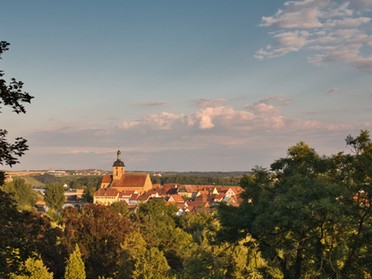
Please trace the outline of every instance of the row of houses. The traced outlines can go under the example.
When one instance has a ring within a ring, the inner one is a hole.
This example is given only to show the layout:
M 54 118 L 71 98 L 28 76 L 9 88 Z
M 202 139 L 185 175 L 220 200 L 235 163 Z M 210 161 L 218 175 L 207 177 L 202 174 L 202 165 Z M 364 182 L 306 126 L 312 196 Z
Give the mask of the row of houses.
M 145 203 L 152 199 L 164 199 L 167 203 L 176 205 L 178 209 L 179 214 L 186 212 L 196 212 L 216 206 L 223 202 L 231 206 L 239 206 L 241 202 L 240 194 L 243 192 L 242 188 L 238 186 L 226 187 L 216 186 L 212 185 L 208 186 L 202 185 L 188 185 L 168 184 L 166 185 L 156 185 L 151 189 L 143 193 L 135 190 L 127 190 L 119 191 L 118 189 L 109 187 L 105 188 L 100 188 L 94 195 L 94 203 L 96 204 L 109 205 L 116 202 L 125 202 L 130 210 L 135 210 L 138 205 L 142 203 Z
M 129 209 L 135 210 L 140 203 L 145 203 L 151 199 L 165 199 L 167 203 L 176 205 L 179 210 L 179 214 L 186 212 L 193 212 L 207 209 L 220 203 L 225 202 L 232 206 L 237 206 L 241 203 L 240 194 L 242 190 L 239 186 L 231 187 L 220 187 L 212 185 L 208 186 L 200 185 L 180 185 L 176 184 L 158 185 L 153 185 L 150 178 L 149 174 L 143 173 L 129 173 L 125 171 L 125 165 L 120 157 L 121 153 L 118 149 L 116 161 L 112 164 L 112 175 L 107 174 L 103 176 L 100 187 L 94 194 L 94 204 L 109 205 L 116 202 L 124 202 L 128 205 Z

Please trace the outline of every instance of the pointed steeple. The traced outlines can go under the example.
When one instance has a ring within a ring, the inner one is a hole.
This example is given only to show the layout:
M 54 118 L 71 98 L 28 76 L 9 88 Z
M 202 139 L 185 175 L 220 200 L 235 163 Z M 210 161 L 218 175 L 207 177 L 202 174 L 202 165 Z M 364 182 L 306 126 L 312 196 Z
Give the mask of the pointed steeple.
M 121 152 L 119 148 L 118 147 L 117 156 L 117 160 L 122 160 L 120 158 Z
M 120 179 L 123 174 L 124 174 L 125 170 L 125 165 L 123 161 L 122 161 L 120 157 L 121 153 L 120 149 L 118 147 L 117 155 L 117 159 L 113 164 L 113 179 Z

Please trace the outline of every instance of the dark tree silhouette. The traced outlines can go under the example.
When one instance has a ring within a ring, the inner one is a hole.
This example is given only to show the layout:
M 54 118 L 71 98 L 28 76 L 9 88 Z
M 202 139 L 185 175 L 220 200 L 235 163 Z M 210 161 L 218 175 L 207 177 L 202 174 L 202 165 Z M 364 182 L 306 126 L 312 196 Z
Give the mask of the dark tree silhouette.
M 0 113 L 3 106 L 8 106 L 12 107 L 13 111 L 18 114 L 21 113 L 27 113 L 24 104 L 26 103 L 30 103 L 33 97 L 27 92 L 23 91 L 23 81 L 18 81 L 14 78 L 11 78 L 9 85 L 3 77 L 4 75 L 4 71 L 0 69 Z M 14 143 L 8 143 L 7 136 L 8 132 L 4 129 L 0 129 L 0 165 L 6 165 L 11 166 L 15 164 L 19 163 L 19 159 L 28 149 L 27 141 L 21 137 L 16 137 Z M 9 50 L 9 43 L 5 41 L 0 41 L 0 60 L 3 53 Z M 1 172 L 0 177 L 0 184 L 2 185 L 5 177 L 3 172 Z

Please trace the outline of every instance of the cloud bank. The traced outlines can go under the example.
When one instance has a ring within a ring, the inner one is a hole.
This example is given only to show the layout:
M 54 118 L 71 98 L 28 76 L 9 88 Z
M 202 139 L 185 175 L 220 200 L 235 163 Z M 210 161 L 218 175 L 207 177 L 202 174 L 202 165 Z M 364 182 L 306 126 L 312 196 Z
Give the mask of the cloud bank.
M 266 97 L 251 103 L 241 104 L 233 104 L 224 99 L 200 99 L 192 101 L 193 109 L 187 113 L 178 113 L 167 111 L 144 115 L 137 120 L 125 121 L 112 126 L 86 128 L 79 126 L 78 122 L 67 126 L 33 132 L 26 136 L 30 145 L 30 152 L 22 160 L 21 168 L 33 167 L 65 169 L 67 165 L 71 168 L 96 168 L 109 169 L 115 157 L 116 148 L 119 144 L 130 170 L 248 170 L 255 165 L 268 165 L 281 156 L 285 156 L 286 149 L 300 140 L 304 140 L 315 148 L 322 147 L 319 153 L 341 151 L 345 146 L 343 139 L 349 134 L 357 134 L 360 129 L 372 129 L 372 123 L 343 123 L 324 121 L 319 113 L 291 117 L 288 111 L 297 106 L 296 101 L 280 95 Z M 329 89 L 328 94 L 337 95 L 341 88 L 336 87 Z
M 300 1 L 289 1 L 285 2 L 283 8 L 278 10 L 273 16 L 263 17 L 260 26 L 270 29 L 269 35 L 273 38 L 273 42 L 265 47 L 258 50 L 254 56 L 258 59 L 268 59 L 282 56 L 294 52 L 305 50 L 311 54 L 308 58 L 308 62 L 318 65 L 323 63 L 340 61 L 348 64 L 359 70 L 372 73 L 372 31 L 371 12 L 372 6 L 371 1 L 367 0 L 342 1 L 342 2 L 330 0 L 302 0 Z

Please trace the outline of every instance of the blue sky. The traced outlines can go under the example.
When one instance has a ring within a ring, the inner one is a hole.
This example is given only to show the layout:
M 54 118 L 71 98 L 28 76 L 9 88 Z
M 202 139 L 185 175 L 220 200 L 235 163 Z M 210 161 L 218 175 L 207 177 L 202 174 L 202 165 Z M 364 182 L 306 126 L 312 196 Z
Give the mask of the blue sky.
M 11 42 L 11 47 L 0 62 L 8 80 L 13 76 L 25 83 L 25 87 L 35 98 L 25 115 L 13 115 L 9 109 L 3 109 L 0 126 L 9 130 L 9 140 L 19 135 L 28 139 L 30 150 L 13 169 L 78 169 L 93 168 L 110 169 L 119 145 L 128 170 L 228 171 L 233 170 L 249 170 L 256 165 L 268 166 L 276 159 L 285 156 L 287 148 L 303 140 L 322 154 L 331 154 L 346 150 L 344 138 L 349 134 L 357 135 L 361 129 L 372 129 L 372 0 L 362 0 L 238 1 L 207 0 L 203 1 L 14 1 L 2 1 L 0 13 L 0 40 Z

